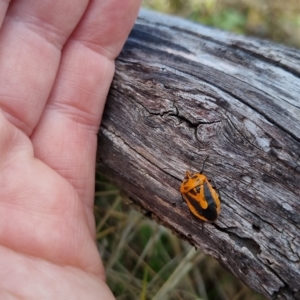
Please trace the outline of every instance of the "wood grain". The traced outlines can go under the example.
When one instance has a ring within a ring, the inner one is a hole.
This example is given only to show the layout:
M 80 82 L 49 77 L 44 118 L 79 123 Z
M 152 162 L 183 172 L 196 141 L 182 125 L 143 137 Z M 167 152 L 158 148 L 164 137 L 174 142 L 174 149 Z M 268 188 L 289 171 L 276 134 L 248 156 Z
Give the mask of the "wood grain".
M 257 39 L 236 35 L 205 27 L 180 19 L 142 10 L 122 52 L 116 62 L 116 73 L 109 93 L 100 131 L 97 158 L 97 169 L 123 190 L 134 205 L 181 237 L 215 257 L 229 270 L 252 288 L 270 299 L 300 299 L 300 66 L 300 51 Z M 209 155 L 204 172 L 219 187 L 221 198 L 221 213 L 218 220 L 212 224 L 201 222 L 191 215 L 179 192 L 179 188 L 186 170 L 199 171 L 207 154 Z

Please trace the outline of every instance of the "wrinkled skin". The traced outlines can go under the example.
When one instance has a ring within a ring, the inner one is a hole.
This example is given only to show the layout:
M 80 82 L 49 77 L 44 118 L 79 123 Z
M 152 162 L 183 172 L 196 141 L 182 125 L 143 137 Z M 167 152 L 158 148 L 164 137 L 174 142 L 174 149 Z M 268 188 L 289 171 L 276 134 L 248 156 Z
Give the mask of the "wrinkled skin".
M 63 0 L 0 0 L 0 222 L 0 299 L 98 299 L 115 299 L 105 282 L 105 272 L 94 241 L 95 229 L 93 210 L 94 172 L 98 130 L 106 97 L 114 72 L 114 60 L 119 53 L 135 21 L 140 4 L 139 0 Z

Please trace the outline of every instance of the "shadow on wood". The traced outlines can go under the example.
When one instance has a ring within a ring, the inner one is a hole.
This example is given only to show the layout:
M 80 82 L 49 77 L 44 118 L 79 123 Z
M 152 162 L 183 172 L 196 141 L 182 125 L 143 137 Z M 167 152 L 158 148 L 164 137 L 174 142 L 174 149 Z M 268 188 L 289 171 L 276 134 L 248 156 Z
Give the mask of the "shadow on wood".
M 215 257 L 228 269 L 252 288 L 270 299 L 300 299 L 300 99 L 300 51 L 256 39 L 239 36 L 194 24 L 184 20 L 147 11 L 142 11 L 116 63 L 116 71 L 107 102 L 99 135 L 99 144 L 97 156 L 97 169 L 109 178 L 126 193 L 134 205 L 181 237 Z M 192 216 L 178 191 L 186 170 L 199 171 L 207 154 L 209 155 L 204 172 L 219 188 L 222 200 L 220 218 L 214 223 L 204 223 Z

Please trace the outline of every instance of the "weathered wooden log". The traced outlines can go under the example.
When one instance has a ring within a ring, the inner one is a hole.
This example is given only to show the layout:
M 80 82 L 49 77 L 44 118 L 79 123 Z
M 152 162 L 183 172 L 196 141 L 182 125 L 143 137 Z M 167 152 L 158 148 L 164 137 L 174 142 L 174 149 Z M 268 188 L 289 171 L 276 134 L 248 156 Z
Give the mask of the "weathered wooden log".
M 97 169 L 109 178 L 126 193 L 133 204 L 181 237 L 215 257 L 229 270 L 256 291 L 271 299 L 300 299 L 300 51 L 265 41 L 236 35 L 198 25 L 188 21 L 143 10 L 140 15 L 116 63 L 116 72 L 107 101 L 99 134 L 99 144 L 97 156 Z M 186 170 L 199 171 L 207 154 L 209 155 L 204 172 L 220 188 L 221 202 L 221 213 L 216 223 L 204 223 L 191 215 L 179 192 L 179 188 Z

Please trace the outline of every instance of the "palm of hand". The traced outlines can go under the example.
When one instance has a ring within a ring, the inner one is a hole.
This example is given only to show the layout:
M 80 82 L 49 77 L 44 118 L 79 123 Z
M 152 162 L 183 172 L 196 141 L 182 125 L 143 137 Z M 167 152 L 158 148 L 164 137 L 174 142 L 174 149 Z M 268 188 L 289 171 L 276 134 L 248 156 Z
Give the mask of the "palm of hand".
M 93 196 L 94 186 L 94 171 L 97 133 L 105 100 L 114 71 L 114 59 L 119 52 L 133 24 L 140 1 L 129 0 L 123 1 L 64 1 L 36 0 L 22 1 L 15 0 L 0 6 L 0 103 L 0 289 L 0 299 L 9 299 L 13 295 L 15 299 L 60 299 L 66 296 L 72 299 L 99 299 L 99 294 L 104 299 L 114 299 L 104 282 L 104 272 L 94 240 Z

